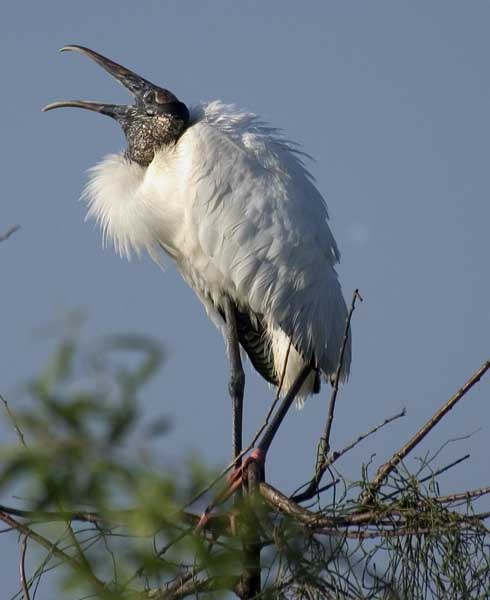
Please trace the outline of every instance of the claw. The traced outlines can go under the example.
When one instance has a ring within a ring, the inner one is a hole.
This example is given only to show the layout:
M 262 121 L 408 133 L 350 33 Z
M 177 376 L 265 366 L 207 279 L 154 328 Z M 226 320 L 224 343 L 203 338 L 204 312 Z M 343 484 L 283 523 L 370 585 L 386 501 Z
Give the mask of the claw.
M 237 491 L 238 491 L 247 480 L 247 475 L 248 467 L 252 462 L 256 462 L 262 467 L 265 463 L 265 453 L 259 448 L 255 448 L 249 456 L 245 460 L 242 465 L 232 471 L 228 479 L 228 484 L 225 488 L 206 508 L 202 514 L 199 521 L 194 530 L 196 534 L 205 527 L 209 520 L 209 516 L 212 510 L 218 505 L 224 502 L 232 496 Z

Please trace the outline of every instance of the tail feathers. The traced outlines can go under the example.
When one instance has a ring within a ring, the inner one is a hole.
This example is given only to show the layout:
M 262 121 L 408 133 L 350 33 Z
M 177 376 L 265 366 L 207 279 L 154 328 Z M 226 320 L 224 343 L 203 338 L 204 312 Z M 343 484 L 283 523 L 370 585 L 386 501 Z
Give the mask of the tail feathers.
M 281 391 L 281 395 L 285 395 L 305 365 L 305 361 L 292 344 L 290 338 L 286 335 L 282 329 L 271 324 L 269 328 L 274 366 L 279 379 L 283 376 L 283 381 Z M 307 397 L 313 393 L 318 393 L 320 390 L 320 375 L 319 371 L 315 369 L 310 374 L 301 388 L 296 399 L 296 404 L 298 408 L 302 408 Z
M 252 315 L 247 311 L 236 308 L 235 312 L 239 342 L 247 354 L 255 370 L 267 381 L 275 386 L 281 385 L 281 396 L 285 395 L 305 365 L 305 361 L 292 344 L 290 339 L 281 328 L 271 324 L 265 325 L 262 316 Z M 319 393 L 321 385 L 321 375 L 319 369 L 314 369 L 308 377 L 299 392 L 296 401 L 297 406 L 301 409 L 307 396 Z

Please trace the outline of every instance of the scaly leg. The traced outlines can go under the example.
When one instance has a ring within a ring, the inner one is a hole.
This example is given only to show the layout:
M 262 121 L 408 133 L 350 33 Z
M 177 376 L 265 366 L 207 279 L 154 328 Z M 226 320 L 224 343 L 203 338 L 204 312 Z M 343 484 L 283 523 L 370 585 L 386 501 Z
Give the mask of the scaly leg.
M 291 405 L 312 369 L 312 365 L 305 365 L 294 381 L 291 387 L 286 395 L 268 427 L 257 446 L 245 460 L 243 464 L 235 468 L 229 478 L 228 485 L 208 506 L 202 515 L 200 521 L 196 527 L 196 531 L 201 530 L 208 521 L 210 512 L 218 505 L 226 500 L 242 487 L 243 483 L 247 480 L 247 472 L 249 464 L 252 462 L 258 463 L 261 470 L 263 472 L 267 453 L 271 444 Z
M 234 304 L 229 298 L 226 297 L 224 307 L 225 318 L 227 329 L 227 339 L 230 370 L 229 388 L 229 392 L 232 402 L 232 434 L 233 456 L 234 461 L 239 456 L 242 450 L 242 430 L 243 408 L 243 401 L 245 378 L 241 360 Z M 235 466 L 239 467 L 241 461 L 237 461 Z
M 243 464 L 243 466 L 237 467 L 230 477 L 232 487 L 240 486 L 247 477 L 247 468 L 250 462 L 254 461 L 258 463 L 263 474 L 265 466 L 266 455 L 275 436 L 287 413 L 303 384 L 312 370 L 312 365 L 305 365 L 296 378 L 287 393 L 258 444 Z

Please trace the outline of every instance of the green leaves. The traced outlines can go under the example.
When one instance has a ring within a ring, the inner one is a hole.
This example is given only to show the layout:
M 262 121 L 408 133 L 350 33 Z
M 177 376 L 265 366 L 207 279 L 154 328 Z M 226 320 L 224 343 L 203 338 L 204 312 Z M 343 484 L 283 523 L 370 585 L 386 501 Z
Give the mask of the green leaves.
M 26 441 L 26 447 L 16 445 L 0 447 L 0 494 L 4 505 L 13 491 L 25 499 L 22 508 L 30 510 L 34 520 L 64 520 L 60 515 L 76 514 L 77 519 L 89 513 L 98 517 L 88 525 L 78 526 L 76 520 L 66 517 L 71 533 L 64 545 L 89 567 L 70 574 L 70 588 L 86 589 L 92 587 L 94 572 L 105 576 L 107 597 L 121 597 L 122 589 L 129 594 L 131 587 L 121 583 L 121 573 L 131 580 L 137 570 L 157 577 L 176 573 L 178 562 L 191 555 L 203 543 L 191 537 L 168 551 L 168 556 L 158 556 L 159 550 L 181 531 L 189 530 L 188 523 L 182 520 L 181 509 L 184 492 L 202 482 L 207 472 L 195 460 L 189 474 L 179 474 L 171 467 L 161 470 L 162 459 L 153 464 L 154 449 L 145 443 L 168 432 L 170 420 L 165 416 L 158 420 L 149 437 L 145 431 L 142 439 L 139 418 L 143 389 L 162 367 L 164 355 L 161 347 L 155 340 L 136 335 L 112 336 L 86 346 L 78 335 L 71 334 L 60 341 L 44 368 L 27 386 L 27 397 L 20 411 L 9 406 L 11 415 Z M 40 577 L 51 564 L 53 558 L 48 556 L 35 577 Z

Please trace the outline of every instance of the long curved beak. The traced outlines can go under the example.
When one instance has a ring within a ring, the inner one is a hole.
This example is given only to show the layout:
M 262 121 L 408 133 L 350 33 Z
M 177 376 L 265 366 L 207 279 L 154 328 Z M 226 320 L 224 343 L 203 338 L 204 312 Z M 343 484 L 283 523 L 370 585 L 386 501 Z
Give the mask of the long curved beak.
M 55 109 L 65 107 L 71 107 L 87 109 L 117 119 L 123 114 L 127 112 L 128 107 L 124 105 L 119 105 L 103 103 L 93 101 L 75 100 L 69 100 L 65 101 L 59 101 L 48 104 L 42 108 L 43 113 Z
M 113 77 L 121 83 L 136 99 L 136 104 L 142 105 L 145 92 L 152 90 L 162 90 L 158 87 L 127 68 L 115 62 L 92 50 L 82 46 L 76 45 L 68 45 L 61 48 L 60 52 L 71 51 L 78 52 L 90 58 L 98 64 Z M 45 112 L 58 108 L 65 107 L 71 107 L 82 108 L 100 113 L 117 119 L 125 114 L 128 110 L 128 106 L 81 100 L 68 100 L 51 103 L 41 109 Z M 166 94 L 165 100 L 168 102 L 178 101 L 176 97 L 167 90 L 165 90 Z

